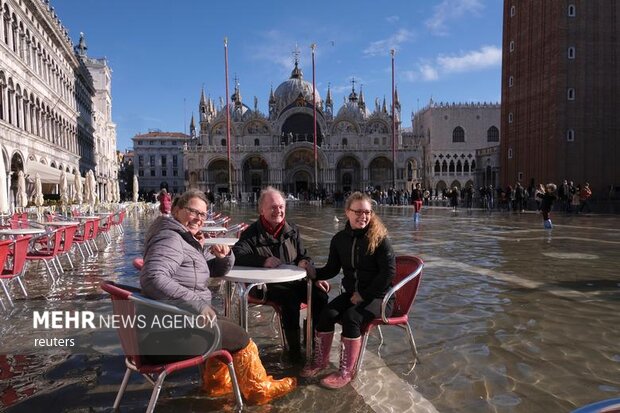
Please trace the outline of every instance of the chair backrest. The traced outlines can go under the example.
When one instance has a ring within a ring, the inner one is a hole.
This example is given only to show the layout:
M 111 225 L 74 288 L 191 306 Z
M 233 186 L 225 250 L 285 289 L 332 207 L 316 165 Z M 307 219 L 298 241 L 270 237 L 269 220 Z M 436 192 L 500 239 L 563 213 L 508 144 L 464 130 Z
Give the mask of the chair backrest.
M 70 226 L 64 227 L 64 235 L 60 250 L 60 252 L 64 253 L 69 252 L 73 244 L 76 231 L 77 231 L 77 225 L 73 226 Z
M 7 240 L 0 240 L 0 273 L 3 271 L 7 258 L 9 255 L 11 248 L 12 245 L 14 241 L 9 239 Z
M 396 256 L 396 273 L 392 283 L 393 287 L 403 282 L 403 285 L 394 293 L 395 300 L 391 317 L 399 317 L 408 314 L 415 298 L 420 284 L 424 263 L 420 258 L 413 256 Z
M 28 252 L 31 236 L 24 236 L 16 239 L 14 243 L 13 258 L 13 268 L 9 270 L 11 275 L 16 275 L 21 273 L 24 267 L 26 261 L 26 257 Z
M 100 286 L 105 291 L 110 294 L 112 301 L 114 315 L 119 318 L 134 319 L 136 315 L 136 308 L 135 303 L 131 299 L 132 294 L 138 291 L 136 289 L 125 286 L 119 285 L 110 281 L 103 281 Z M 119 323 L 117 330 L 123 351 L 126 357 L 138 368 L 142 365 L 141 361 L 138 343 L 139 343 L 138 335 L 135 326 L 130 323 Z

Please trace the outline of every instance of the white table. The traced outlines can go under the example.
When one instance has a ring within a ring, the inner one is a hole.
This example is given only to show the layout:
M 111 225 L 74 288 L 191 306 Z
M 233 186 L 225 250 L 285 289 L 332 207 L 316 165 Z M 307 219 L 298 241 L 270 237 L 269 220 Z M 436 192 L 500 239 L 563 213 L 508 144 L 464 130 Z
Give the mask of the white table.
M 201 228 L 202 233 L 203 232 L 226 232 L 227 230 L 227 228 L 226 227 L 218 226 L 205 226 Z
M 205 226 L 210 226 L 215 225 L 215 221 L 213 220 L 206 220 L 203 222 Z
M 19 229 L 4 229 L 0 230 L 0 235 L 6 235 L 10 236 L 19 235 L 35 235 L 42 234 L 46 232 L 46 230 L 42 228 L 23 228 Z
M 203 245 L 224 245 L 233 246 L 239 240 L 236 238 L 232 238 L 216 237 L 214 238 L 205 238 L 203 242 Z
M 89 220 L 100 219 L 104 219 L 100 216 L 78 216 L 73 218 L 81 220 Z
M 222 278 L 226 281 L 225 315 L 229 316 L 231 312 L 232 286 L 233 282 L 237 284 L 240 304 L 240 323 L 247 333 L 248 327 L 248 296 L 251 289 L 256 286 L 262 284 L 285 282 L 299 280 L 306 277 L 306 270 L 294 265 L 282 265 L 276 268 L 234 266 L 231 271 Z M 306 325 L 307 331 L 306 350 L 306 354 L 308 358 L 312 356 L 312 335 L 311 304 L 312 282 L 309 280 L 307 287 L 307 321 Z
M 43 225 L 50 226 L 55 226 L 59 227 L 66 226 L 71 226 L 80 225 L 80 222 L 74 221 L 50 221 L 52 222 L 47 222 L 43 223 Z

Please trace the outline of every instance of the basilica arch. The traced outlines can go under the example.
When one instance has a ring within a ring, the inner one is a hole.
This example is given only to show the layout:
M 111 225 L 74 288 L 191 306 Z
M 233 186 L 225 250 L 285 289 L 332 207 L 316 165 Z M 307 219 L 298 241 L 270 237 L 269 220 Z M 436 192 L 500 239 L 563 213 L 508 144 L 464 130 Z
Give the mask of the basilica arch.
M 281 131 L 282 143 L 286 145 L 296 142 L 314 142 L 313 116 L 308 113 L 303 113 L 297 112 L 287 117 L 282 126 Z M 321 126 L 317 117 L 316 127 L 317 139 L 317 145 L 322 146 L 322 137 Z
M 286 157 L 284 163 L 284 172 L 283 187 L 284 191 L 297 194 L 298 193 L 313 190 L 316 186 L 314 175 L 314 161 L 312 148 L 299 148 L 290 152 Z
M 268 165 L 265 159 L 261 156 L 253 155 L 246 158 L 242 165 L 242 174 L 243 178 L 240 190 L 243 192 L 258 192 L 261 188 L 265 186 L 268 181 Z
M 227 160 L 223 159 L 218 159 L 211 162 L 207 167 L 207 183 L 214 193 L 227 193 L 229 185 L 229 165 Z
M 378 156 L 371 161 L 368 168 L 369 176 L 369 183 L 374 187 L 379 187 L 382 189 L 386 189 L 392 186 L 393 168 L 393 164 L 391 160 L 384 156 Z
M 354 190 L 362 190 L 362 183 L 361 164 L 353 155 L 344 155 L 338 162 L 336 166 L 336 188 L 344 192 L 348 192 Z

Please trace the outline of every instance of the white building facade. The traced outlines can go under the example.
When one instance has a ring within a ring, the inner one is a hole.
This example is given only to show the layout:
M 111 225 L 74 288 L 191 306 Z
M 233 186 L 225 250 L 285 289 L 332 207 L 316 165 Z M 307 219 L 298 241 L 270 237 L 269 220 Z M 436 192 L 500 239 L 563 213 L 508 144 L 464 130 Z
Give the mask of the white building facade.
M 183 149 L 191 139 L 189 135 L 177 132 L 164 132 L 157 130 L 152 130 L 147 133 L 135 135 L 132 139 L 134 148 L 133 159 L 134 174 L 138 176 L 139 192 L 143 194 L 158 192 L 163 188 L 174 195 L 185 191 L 185 183 L 183 156 Z
M 431 100 L 429 104 L 412 116 L 412 125 L 413 135 L 424 142 L 425 150 L 424 168 L 425 172 L 425 187 L 434 190 L 434 195 L 446 189 L 456 187 L 460 189 L 471 185 L 477 188 L 482 185 L 494 184 L 493 179 L 497 179 L 499 168 L 496 154 L 491 165 L 491 159 L 497 152 L 500 142 L 500 103 L 436 103 Z M 488 182 L 482 172 L 482 168 L 487 173 L 487 165 L 489 169 Z M 485 165 L 479 165 L 482 159 Z
M 37 171 L 43 182 L 43 193 L 48 194 L 56 192 L 61 170 L 72 174 L 78 171 L 83 175 L 88 169 L 95 169 L 97 162 L 95 146 L 97 133 L 93 100 L 96 93 L 92 77 L 83 61 L 76 53 L 68 33 L 48 2 L 40 0 L 0 0 L 0 134 L 0 149 L 8 175 L 9 198 L 14 199 L 17 172 L 23 170 L 31 184 Z

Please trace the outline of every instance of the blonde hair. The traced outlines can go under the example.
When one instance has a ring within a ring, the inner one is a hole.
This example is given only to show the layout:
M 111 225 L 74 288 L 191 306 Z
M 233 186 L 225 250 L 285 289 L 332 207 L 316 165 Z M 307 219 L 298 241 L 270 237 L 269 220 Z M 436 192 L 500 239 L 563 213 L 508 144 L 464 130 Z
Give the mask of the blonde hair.
M 373 211 L 370 218 L 366 235 L 368 242 L 368 253 L 373 254 L 379 245 L 387 236 L 388 232 L 382 221 Z M 352 193 L 345 201 L 345 211 L 350 209 L 351 204 L 356 201 L 367 201 L 372 207 L 372 199 L 366 194 L 357 191 Z

